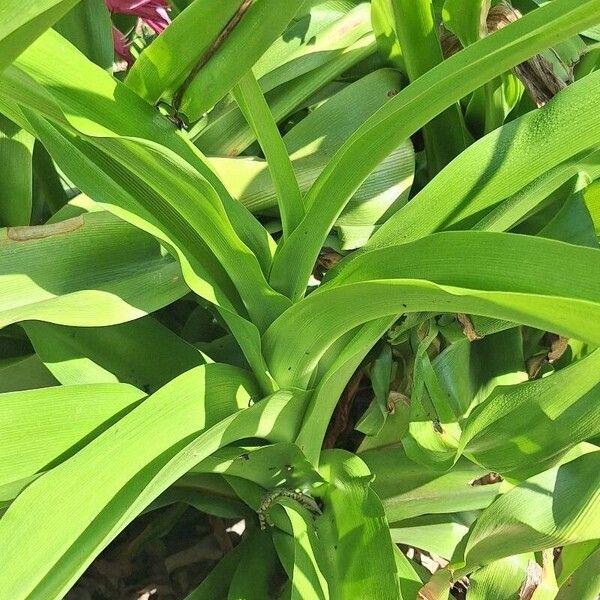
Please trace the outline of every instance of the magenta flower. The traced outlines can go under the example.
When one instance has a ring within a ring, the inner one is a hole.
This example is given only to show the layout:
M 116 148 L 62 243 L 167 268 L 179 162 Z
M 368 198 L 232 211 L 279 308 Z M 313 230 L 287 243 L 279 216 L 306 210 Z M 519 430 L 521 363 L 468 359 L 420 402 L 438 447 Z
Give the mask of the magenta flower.
M 157 33 L 162 32 L 168 25 L 171 21 L 168 12 L 169 6 L 167 0 L 105 0 L 107 6 L 111 12 L 136 16 L 142 19 L 142 21 Z
M 111 13 L 126 14 L 136 16 L 156 33 L 159 34 L 168 26 L 171 21 L 168 12 L 169 6 L 167 0 L 105 0 L 106 5 Z M 134 60 L 128 45 L 127 39 L 123 33 L 113 26 L 112 30 L 113 36 L 113 42 L 116 54 L 126 61 L 127 65 L 131 66 Z
M 119 30 L 113 26 L 112 28 L 113 44 L 115 52 L 121 59 L 125 60 L 128 66 L 130 66 L 133 64 L 134 60 L 133 56 L 129 48 L 125 35 Z

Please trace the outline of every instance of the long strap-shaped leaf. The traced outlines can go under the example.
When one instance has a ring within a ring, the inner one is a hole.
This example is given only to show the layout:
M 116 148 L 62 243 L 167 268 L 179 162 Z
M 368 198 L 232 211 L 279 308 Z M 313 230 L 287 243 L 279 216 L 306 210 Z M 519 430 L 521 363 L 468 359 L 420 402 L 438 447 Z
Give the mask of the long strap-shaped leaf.
M 308 386 L 320 358 L 332 342 L 352 328 L 379 317 L 407 312 L 431 311 L 440 312 L 465 312 L 520 322 L 572 336 L 596 344 L 600 343 L 600 280 L 595 274 L 600 273 L 600 251 L 546 239 L 492 232 L 446 232 L 432 235 L 412 243 L 365 252 L 343 272 L 310 296 L 287 311 L 268 329 L 263 338 L 265 354 L 273 375 L 280 385 Z
M 83 192 L 96 199 L 101 206 L 157 237 L 174 250 L 182 263 L 182 267 L 189 284 L 197 293 L 218 305 L 244 313 L 243 303 L 233 283 L 207 242 L 193 226 L 203 212 L 212 215 L 207 221 L 223 226 L 224 220 L 214 213 L 218 208 L 209 206 L 210 192 L 200 200 L 203 210 L 199 210 L 191 201 L 184 212 L 170 210 L 168 196 L 185 182 L 181 179 L 174 188 L 169 188 L 165 199 L 163 186 L 168 186 L 172 173 L 164 180 L 160 177 L 163 166 L 168 160 L 176 160 L 175 155 L 167 156 L 163 147 L 162 162 L 150 161 L 150 156 L 141 149 L 141 155 L 136 156 L 137 150 L 135 142 L 126 150 L 126 140 L 121 138 L 114 143 L 111 138 L 96 139 L 97 144 L 92 144 L 66 129 L 59 128 L 40 118 L 32 111 L 28 111 L 29 121 L 35 126 L 35 132 L 62 167 L 67 176 L 76 182 Z M 125 155 L 129 160 L 129 168 L 122 167 Z M 97 146 L 106 144 L 105 150 Z M 107 152 L 112 147 L 113 153 Z
M 330 600 L 331 596 L 323 566 L 325 554 L 323 546 L 315 532 L 311 516 L 297 511 L 290 501 L 282 499 L 281 504 L 289 521 L 290 534 L 275 528 L 273 535 L 273 540 L 280 560 L 290 580 L 291 588 L 289 596 L 290 600 Z
M 239 81 L 233 91 L 235 97 L 246 119 L 251 126 L 260 144 L 265 156 L 277 195 L 278 203 L 281 216 L 284 236 L 290 235 L 302 219 L 304 215 L 304 208 L 300 189 L 285 145 L 272 114 L 252 70 L 250 70 Z
M 415 80 L 443 61 L 443 55 L 437 35 L 432 0 L 395 0 L 390 3 L 393 16 L 393 28 L 401 45 L 403 62 L 411 82 Z M 455 103 L 423 127 L 423 133 L 428 171 L 432 177 L 465 149 L 467 134 L 459 104 Z
M 196 292 L 216 303 L 223 317 L 238 341 L 266 393 L 272 392 L 272 385 L 265 373 L 264 363 L 260 349 L 260 335 L 256 325 L 245 318 L 244 307 L 229 276 L 206 245 L 204 240 L 188 220 L 179 216 L 175 229 L 172 221 L 163 222 L 165 199 L 141 178 L 136 178 L 122 169 L 118 161 L 87 142 L 41 119 L 36 119 L 32 112 L 29 117 L 37 123 L 37 133 L 57 158 L 63 162 L 66 173 L 74 176 L 81 186 L 98 198 L 107 200 L 106 205 L 111 211 L 153 234 L 170 246 L 178 256 L 185 279 Z M 158 219 L 140 199 L 151 200 L 158 209 Z M 235 251 L 235 236 L 233 247 L 227 246 L 221 237 L 220 246 L 224 252 Z M 242 286 L 255 283 L 242 275 L 238 280 Z M 259 302 L 255 306 L 260 313 L 266 308 Z M 75 316 L 66 324 L 79 325 Z M 78 157 L 77 163 L 71 162 L 74 156 Z M 197 222 L 197 218 L 192 215 L 191 222 Z M 167 189 L 166 196 L 170 195 L 171 191 Z M 270 322 L 268 317 L 263 322 Z M 172 160 L 176 155 L 170 154 Z M 110 138 L 103 140 L 111 142 Z
M 131 385 L 112 383 L 91 385 L 63 386 L 0 394 L 0 501 L 12 500 L 13 491 L 18 491 L 24 482 L 56 461 L 60 457 L 61 462 L 77 450 L 91 434 L 97 435 L 112 424 L 142 400 L 145 394 Z
M 0 185 L 0 226 L 18 226 L 29 225 L 32 211 L 32 199 L 33 151 L 35 138 L 29 133 L 10 121 L 0 116 L 0 162 L 3 166 L 4 173 Z
M 600 538 L 600 452 L 596 450 L 529 479 L 496 500 L 477 519 L 466 542 L 465 557 L 467 568 L 488 563 L 512 554 L 534 551 L 596 539 Z
M 196 464 L 220 448 L 249 436 L 277 441 L 292 440 L 298 427 L 303 405 L 297 393 L 281 392 L 245 410 L 250 397 L 257 393 L 254 383 L 247 373 L 228 365 L 210 364 L 185 373 L 160 390 L 69 460 L 34 482 L 12 504 L 0 522 L 0 584 L 6 597 L 12 600 L 59 600 L 98 553 L 130 522 L 161 493 Z
M 70 177 L 113 212 L 156 235 L 177 252 L 182 264 L 184 276 L 194 290 L 218 304 L 225 312 L 224 316 L 266 391 L 271 389 L 261 358 L 258 329 L 244 317 L 247 309 L 257 326 L 264 328 L 290 302 L 271 290 L 257 267 L 267 270 L 270 260 L 266 232 L 259 223 L 226 193 L 221 198 L 216 195 L 211 182 L 223 189 L 222 185 L 193 150 L 172 130 L 170 125 L 143 103 L 141 107 L 134 102 L 130 108 L 135 119 L 130 123 L 120 117 L 121 111 L 118 107 L 108 111 L 101 110 L 103 103 L 83 105 L 64 91 L 67 85 L 60 79 L 52 84 L 53 96 L 19 71 L 12 68 L 1 91 L 14 100 L 25 102 L 36 112 L 29 112 L 29 119 L 36 122 L 36 133 L 43 138 Z M 114 81 L 100 79 L 102 84 L 96 92 L 110 102 L 113 95 L 130 99 L 131 93 L 123 87 L 116 94 Z M 12 100 L 4 100 L 2 110 L 10 111 L 11 116 L 32 127 Z M 32 59 L 32 72 L 45 83 L 47 79 L 37 55 Z M 55 126 L 36 117 L 39 111 L 54 122 Z M 80 56 L 77 64 L 84 73 L 87 62 Z M 166 130 L 149 125 L 153 120 L 166 126 Z M 56 52 L 63 42 L 56 41 L 49 47 Z M 198 217 L 202 211 L 213 215 L 210 220 Z M 195 181 L 183 192 L 186 179 Z M 161 141 L 161 145 L 148 141 L 154 136 Z M 246 241 L 257 251 L 256 255 L 249 251 Z M 151 165 L 162 169 L 163 178 Z M 222 252 L 230 255 L 231 260 L 224 259 Z M 79 155 L 78 161 L 73 160 L 73 152 Z M 250 295 L 255 297 L 243 308 Z M 77 80 L 83 87 L 83 74 Z M 236 232 L 241 231 L 241 245 Z M 156 164 L 157 152 L 162 159 Z M 66 52 L 75 51 L 67 45 Z M 257 277 L 247 277 L 253 271 Z
M 587 357 L 552 375 L 534 381 L 496 388 L 483 404 L 477 407 L 464 424 L 457 455 L 463 453 L 495 472 L 523 479 L 522 474 L 530 475 L 545 470 L 557 462 L 566 451 L 580 442 L 594 437 L 600 433 L 600 351 L 596 351 Z
M 303 294 L 315 260 L 328 232 L 351 196 L 368 175 L 393 149 L 446 108 L 486 82 L 543 49 L 569 37 L 600 19 L 600 0 L 556 0 L 465 49 L 430 71 L 411 84 L 363 124 L 335 155 L 306 197 L 307 215 L 290 239 L 279 248 L 275 257 L 271 278 L 274 287 L 293 299 Z
M 50 27 L 74 6 L 78 3 L 79 0 L 25 0 L 4 0 L 0 6 L 0 71 L 8 65 L 43 32 Z
M 323 489 L 325 508 L 323 515 L 316 518 L 317 536 L 325 548 L 329 549 L 326 572 L 332 600 L 344 600 L 348 598 L 364 598 L 375 597 L 382 600 L 395 600 L 399 598 L 398 581 L 391 537 L 381 501 L 370 486 L 373 476 L 363 461 L 358 457 L 341 450 L 323 452 L 320 470 L 328 484 Z
M 154 392 L 180 374 L 206 362 L 205 356 L 193 345 L 185 341 L 170 329 L 149 315 L 127 323 L 106 327 L 67 327 L 39 321 L 23 323 L 22 326 L 34 347 L 37 356 L 62 385 L 101 383 L 118 381 L 131 384 L 148 392 Z
M 397 314 L 376 319 L 358 328 L 354 335 L 350 332 L 351 339 L 345 341 L 342 349 L 336 356 L 333 362 L 323 375 L 311 396 L 296 443 L 300 446 L 308 459 L 314 464 L 318 464 L 320 457 L 322 445 L 331 417 L 341 395 L 348 382 L 366 355 L 397 319 Z
M 290 302 L 273 291 L 259 271 L 267 272 L 271 261 L 269 235 L 244 207 L 232 200 L 219 180 L 207 166 L 202 156 L 172 128 L 170 124 L 132 93 L 86 60 L 71 46 L 55 35 L 48 34 L 20 59 L 20 64 L 41 83 L 49 86 L 53 95 L 14 67 L 7 73 L 0 95 L 1 109 L 23 124 L 32 127 L 14 102 L 22 102 L 32 109 L 28 117 L 36 123 L 36 130 L 72 179 L 113 212 L 157 236 L 176 252 L 182 264 L 185 279 L 195 291 L 217 303 L 266 393 L 273 390 L 261 356 L 259 327 L 264 329 Z M 60 71 L 44 69 L 50 54 L 57 65 L 69 70 L 63 63 L 63 53 L 73 60 L 74 82 L 66 81 Z M 99 82 L 94 90 L 95 103 L 87 99 L 86 85 L 90 78 Z M 199 216 L 200 205 L 215 217 L 215 227 Z M 185 193 L 180 186 L 191 177 L 195 180 Z M 57 125 L 45 123 L 36 116 L 40 113 Z M 152 165 L 162 168 L 165 178 L 161 178 Z M 223 251 L 233 259 L 223 261 Z M 78 161 L 73 161 L 73 152 L 79 154 Z M 247 321 L 247 310 L 254 322 Z M 161 159 L 156 166 L 157 152 Z M 247 277 L 252 271 L 257 277 Z
M 36 90 L 30 81 L 28 91 L 3 80 L 0 89 L 0 110 L 4 113 L 10 100 L 22 103 L 56 123 L 65 124 L 65 120 L 77 132 L 86 136 L 115 137 L 123 136 L 148 140 L 172 150 L 203 176 L 217 192 L 224 209 L 243 242 L 255 253 L 264 271 L 268 271 L 271 259 L 271 240 L 264 229 L 249 212 L 232 199 L 201 153 L 166 119 L 154 108 L 142 100 L 124 85 L 87 59 L 71 44 L 54 31 L 48 31 L 23 53 L 15 64 L 45 89 L 46 97 Z M 17 85 L 16 79 L 23 86 L 22 76 L 12 71 L 11 80 Z M 59 110 L 50 108 L 49 101 L 57 104 Z
M 474 229 L 490 231 L 506 231 L 518 223 L 535 209 L 553 193 L 559 189 L 571 179 L 573 192 L 578 191 L 589 182 L 600 177 L 600 151 L 596 150 L 591 152 L 585 152 L 549 170 L 513 195 L 497 205 L 472 227 Z M 489 197 L 494 203 L 498 198 Z
M 255 255 L 243 244 L 235 232 L 214 190 L 209 183 L 176 154 L 163 146 L 144 140 L 121 137 L 87 137 L 70 131 L 66 126 L 54 128 L 31 111 L 27 118 L 34 126 L 36 133 L 60 162 L 67 173 L 87 194 L 97 199 L 107 208 L 162 239 L 177 250 L 180 257 L 190 262 L 197 279 L 204 280 L 208 283 L 190 281 L 190 286 L 203 295 L 215 290 L 209 299 L 225 306 L 235 306 L 237 294 L 257 323 L 262 320 L 259 316 L 269 304 L 267 296 L 274 300 L 276 295 L 268 286 Z M 74 162 L 72 158 L 74 150 L 79 150 L 85 159 Z M 114 190 L 110 197 L 106 196 L 110 188 Z
M 529 193 L 525 186 L 546 183 L 552 184 L 550 190 L 543 188 L 547 194 L 579 170 L 597 172 L 598 155 L 589 153 L 600 145 L 600 72 L 596 72 L 566 89 L 542 109 L 530 113 L 494 131 L 471 146 L 433 180 L 408 204 L 390 218 L 370 240 L 369 247 L 378 247 L 403 241 L 410 241 L 439 230 L 471 227 L 495 208 L 502 212 L 501 202 L 522 192 Z
M 141 53 L 129 70 L 125 80 L 127 86 L 153 105 L 164 95 L 172 96 L 202 55 L 208 50 L 215 40 L 239 10 L 243 0 L 199 0 L 189 4 L 160 36 L 156 37 Z M 188 43 L 193 35 L 194 43 Z
M 382 501 L 389 522 L 400 522 L 417 516 L 472 511 L 485 508 L 492 502 L 499 492 L 500 483 L 483 486 L 470 486 L 469 482 L 479 479 L 490 471 L 477 465 L 463 457 L 447 472 L 435 471 L 411 460 L 401 446 L 393 447 L 385 446 L 359 454 L 372 472 L 376 475 L 373 488 Z
M 197 120 L 224 96 L 252 66 L 283 31 L 303 4 L 303 0 L 237 0 L 233 1 L 197 0 L 179 15 L 167 30 L 164 40 L 160 38 L 141 55 L 141 64 L 133 69 L 127 81 L 146 98 L 154 102 L 166 91 L 174 92 L 174 104 L 193 121 Z M 196 40 L 192 45 L 190 39 Z
M 42 320 L 64 325 L 103 326 L 131 321 L 166 306 L 190 291 L 182 279 L 179 265 L 171 257 L 162 255 L 160 246 L 155 240 L 138 229 L 107 213 L 92 213 L 54 224 L 34 227 L 11 228 L 0 231 L 0 328 L 12 323 L 29 320 Z
M 400 73 L 391 69 L 378 69 L 346 87 L 304 118 L 283 137 L 288 152 L 302 193 L 306 192 L 326 165 L 330 157 L 354 130 L 357 123 L 365 120 L 390 99 L 390 93 L 401 87 Z M 370 230 L 392 209 L 405 203 L 414 173 L 414 155 L 411 142 L 407 141 L 383 161 L 359 189 L 348 204 L 337 223 L 344 236 L 344 244 L 349 237 L 348 233 Z M 232 195 L 254 212 L 261 212 L 277 205 L 277 198 L 266 161 L 235 158 L 216 157 L 209 160 Z
M 348 41 L 348 45 L 333 53 L 325 63 L 296 77 L 266 93 L 266 97 L 275 120 L 279 122 L 287 115 L 304 106 L 319 90 L 374 53 L 375 49 L 375 39 L 371 33 Z M 237 156 L 250 145 L 255 138 L 251 129 L 247 124 L 239 108 L 230 103 L 225 103 L 222 109 L 216 107 L 207 126 L 199 132 L 190 131 L 197 146 L 207 155 L 224 156 Z M 353 21 L 349 13 L 348 18 L 350 28 Z

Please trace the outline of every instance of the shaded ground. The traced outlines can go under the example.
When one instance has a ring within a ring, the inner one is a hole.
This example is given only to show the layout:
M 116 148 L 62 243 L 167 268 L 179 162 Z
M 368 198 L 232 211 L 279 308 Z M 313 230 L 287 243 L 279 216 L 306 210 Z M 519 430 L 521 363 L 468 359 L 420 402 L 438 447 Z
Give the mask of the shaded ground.
M 210 572 L 219 559 L 239 541 L 243 523 L 227 522 L 221 519 L 210 518 L 194 509 L 177 504 L 142 516 L 126 529 L 91 565 L 71 592 L 66 596 L 66 600 L 179 600 L 185 598 Z

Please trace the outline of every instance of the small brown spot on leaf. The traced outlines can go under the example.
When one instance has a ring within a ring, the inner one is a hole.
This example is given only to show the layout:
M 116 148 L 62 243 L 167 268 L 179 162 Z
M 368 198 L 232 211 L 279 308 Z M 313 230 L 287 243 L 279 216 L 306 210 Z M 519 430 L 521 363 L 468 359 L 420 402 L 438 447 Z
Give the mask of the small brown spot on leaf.
M 410 406 L 410 399 L 405 395 L 399 392 L 394 391 L 390 391 L 388 398 L 387 405 L 387 410 L 388 414 L 393 415 L 395 414 L 397 404 L 402 401 L 406 406 Z
M 551 346 L 547 356 L 548 362 L 552 364 L 553 363 L 561 358 L 566 350 L 568 346 L 569 338 L 562 336 L 558 336 L 554 334 L 550 334 L 552 337 Z
M 526 578 L 521 587 L 519 594 L 519 600 L 531 600 L 542 579 L 542 567 L 534 561 L 529 561 L 526 572 Z
M 471 342 L 479 340 L 483 338 L 475 329 L 472 321 L 469 315 L 461 313 L 457 313 L 457 319 L 462 326 L 463 332 L 469 341 Z
M 568 348 L 568 338 L 549 332 L 544 335 L 543 343 L 547 350 L 547 354 L 537 354 L 531 357 L 527 361 L 527 372 L 530 379 L 534 379 L 538 377 L 543 367 L 548 364 L 552 364 L 560 359 Z
M 491 472 L 477 479 L 472 480 L 470 483 L 471 486 L 478 486 L 491 485 L 502 482 L 503 478 L 497 473 Z

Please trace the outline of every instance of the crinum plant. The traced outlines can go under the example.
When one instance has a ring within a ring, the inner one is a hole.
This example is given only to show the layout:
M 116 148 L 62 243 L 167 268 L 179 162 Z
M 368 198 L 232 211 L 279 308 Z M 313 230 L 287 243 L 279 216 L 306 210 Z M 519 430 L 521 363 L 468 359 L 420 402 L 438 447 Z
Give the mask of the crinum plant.
M 244 519 L 245 533 L 187 599 L 447 599 L 468 584 L 467 600 L 522 598 L 595 599 L 600 589 L 600 349 L 600 116 L 600 0 L 493 2 L 482 0 L 184 0 L 140 3 L 94 0 L 4 0 L 0 6 L 0 221 L 0 555 L 0 598 L 8 600 L 63 599 L 92 561 L 136 518 L 179 503 L 219 517 Z M 432 576 L 417 555 L 443 557 Z M 124 60 L 114 65 L 113 42 Z

